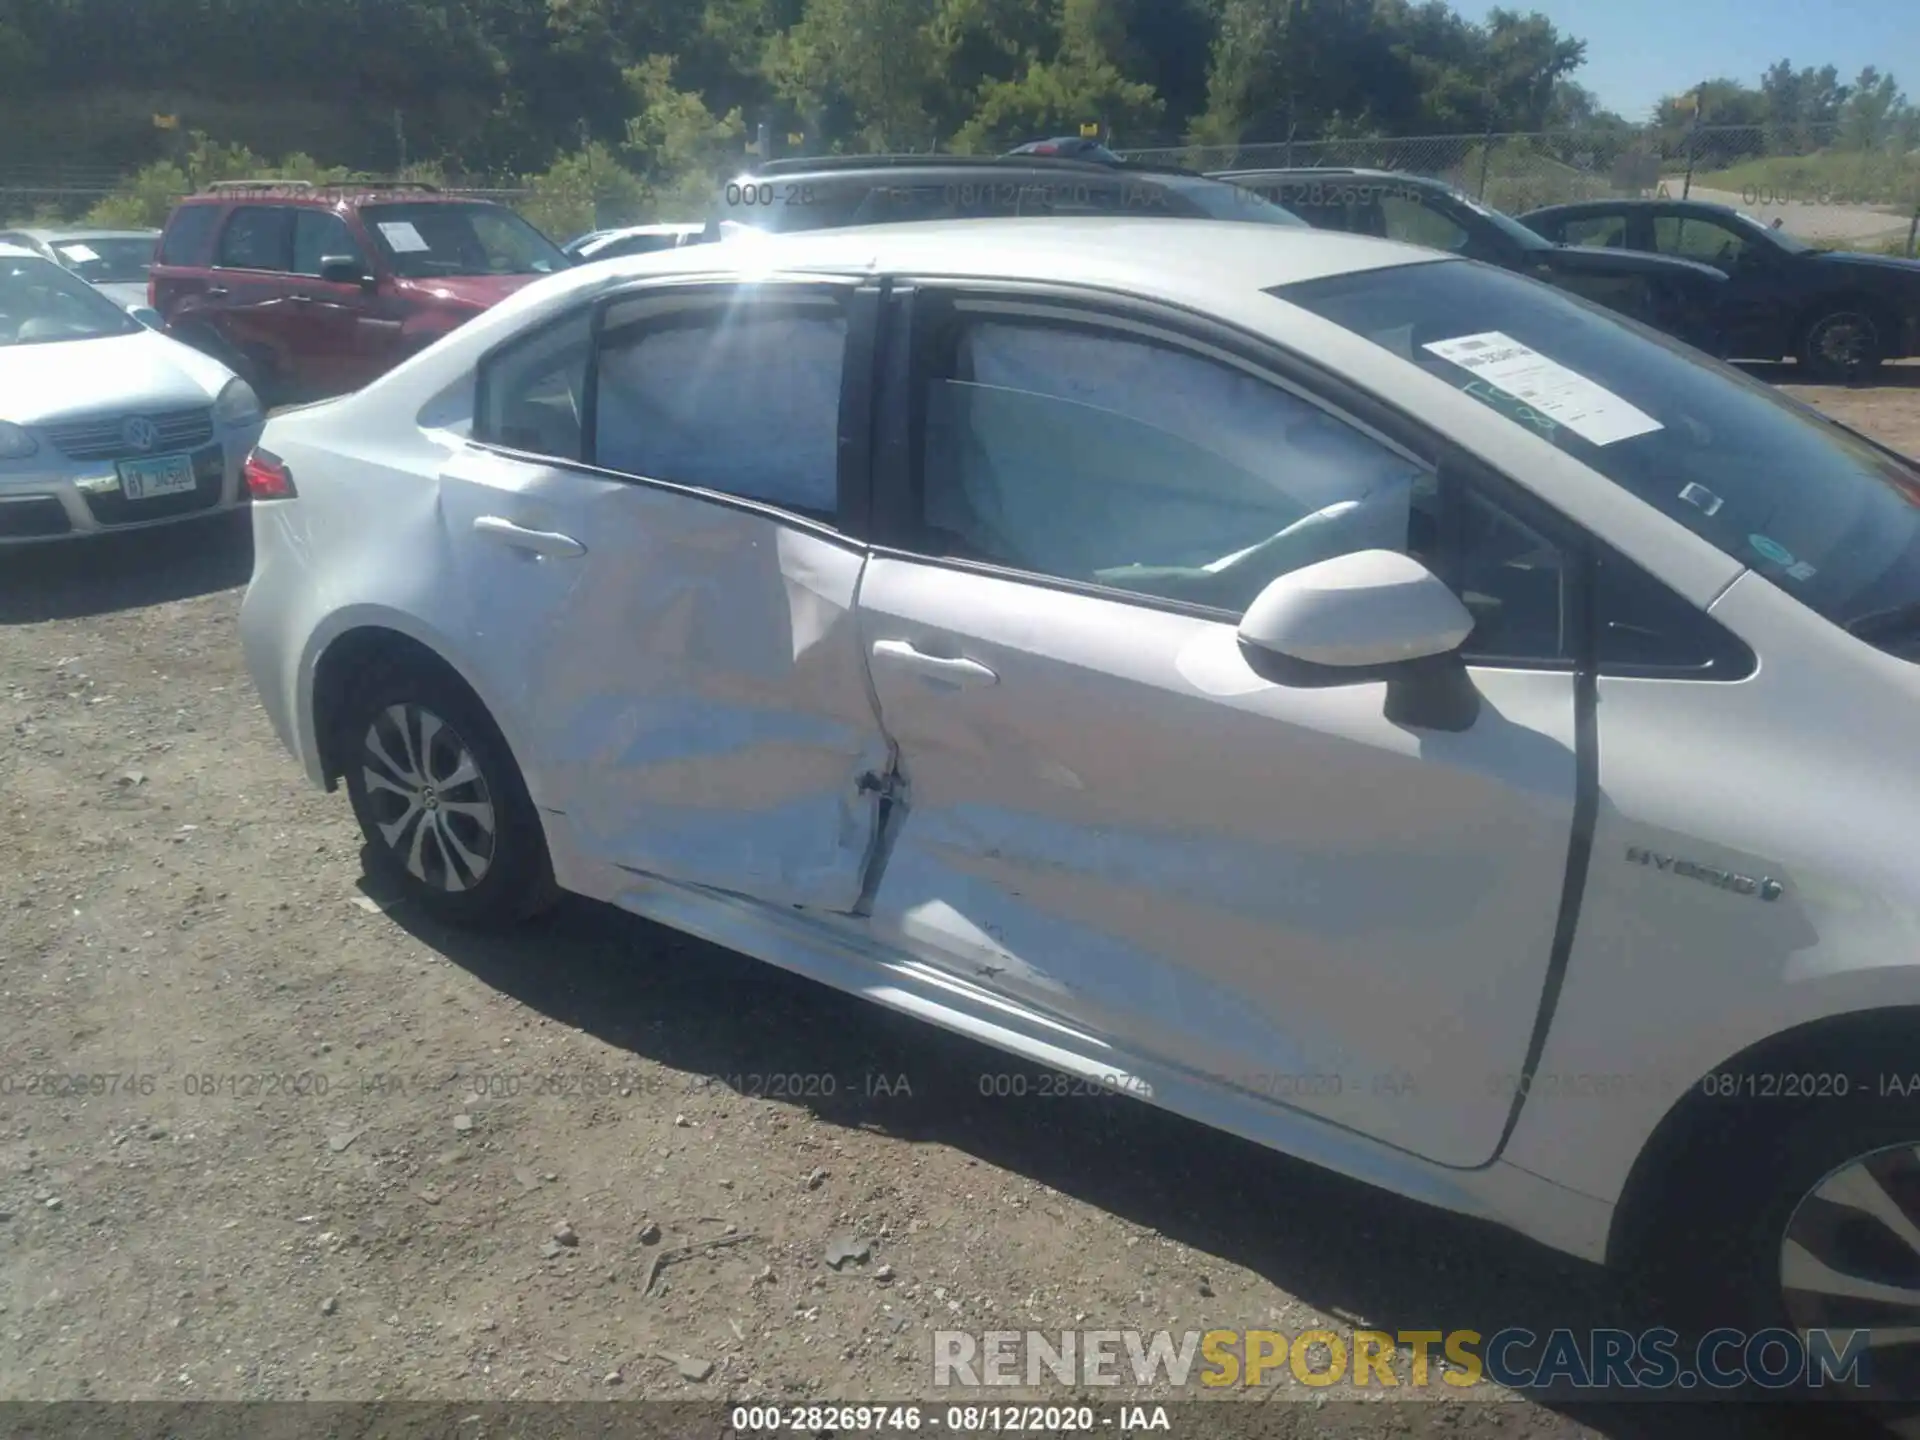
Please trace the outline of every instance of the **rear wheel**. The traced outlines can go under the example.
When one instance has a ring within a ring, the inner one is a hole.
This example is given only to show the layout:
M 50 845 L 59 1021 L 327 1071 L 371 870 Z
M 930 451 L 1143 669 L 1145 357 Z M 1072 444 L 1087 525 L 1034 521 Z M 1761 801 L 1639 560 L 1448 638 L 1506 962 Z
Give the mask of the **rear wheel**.
M 410 900 L 447 921 L 465 925 L 498 924 L 528 917 L 551 907 L 558 898 L 541 824 L 508 748 L 484 709 L 460 681 L 434 669 L 409 667 L 376 674 L 361 685 L 341 713 L 336 744 L 353 808 L 366 840 L 368 871 Z
M 1864 309 L 1852 304 L 1842 304 L 1815 317 L 1806 327 L 1798 353 L 1799 362 L 1814 379 L 1832 383 L 1857 383 L 1872 379 L 1885 357 L 1885 348 L 1878 324 Z

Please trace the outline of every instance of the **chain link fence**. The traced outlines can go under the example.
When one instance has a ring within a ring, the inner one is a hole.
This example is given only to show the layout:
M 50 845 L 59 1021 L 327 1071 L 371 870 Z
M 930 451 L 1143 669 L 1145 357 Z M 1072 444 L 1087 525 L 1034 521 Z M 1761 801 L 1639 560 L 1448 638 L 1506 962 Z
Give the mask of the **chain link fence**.
M 1361 168 L 1403 171 L 1442 179 L 1496 208 L 1515 214 L 1544 205 L 1599 198 L 1688 198 L 1734 206 L 1813 242 L 1913 256 L 1920 226 L 1920 135 L 1862 136 L 1842 126 L 1701 126 L 1680 129 L 1630 128 L 1304 141 L 1232 146 L 1189 146 L 1121 151 L 1129 158 L 1213 172 L 1273 168 Z
M 135 177 L 109 168 L 55 165 L 28 167 L 0 167 L 0 226 L 62 226 L 79 222 L 107 202 L 135 194 Z M 389 183 L 405 179 L 425 179 L 449 194 L 493 200 L 512 205 L 524 200 L 528 192 L 519 177 L 476 176 L 436 171 L 431 176 L 382 174 L 357 175 L 341 183 L 349 186 L 358 181 Z M 141 199 L 155 201 L 162 210 L 196 188 L 191 185 L 150 196 L 140 191 Z
M 1862 134 L 1838 124 L 1790 126 L 1615 127 L 1559 131 L 1395 137 L 1122 150 L 1129 157 L 1207 171 L 1271 168 L 1364 168 L 1402 171 L 1441 178 L 1493 207 L 1515 214 L 1548 204 L 1595 198 L 1690 198 L 1731 205 L 1817 244 L 1920 256 L 1920 134 Z M 55 164 L 0 169 L 0 224 L 70 223 L 131 190 L 134 178 L 108 168 Z M 522 178 L 440 173 L 432 177 L 444 190 L 521 205 L 534 199 Z M 582 214 L 609 224 L 624 219 L 627 205 L 605 202 L 596 194 Z M 147 211 L 163 210 L 176 195 L 145 196 Z M 553 209 L 553 198 L 542 196 L 538 208 Z

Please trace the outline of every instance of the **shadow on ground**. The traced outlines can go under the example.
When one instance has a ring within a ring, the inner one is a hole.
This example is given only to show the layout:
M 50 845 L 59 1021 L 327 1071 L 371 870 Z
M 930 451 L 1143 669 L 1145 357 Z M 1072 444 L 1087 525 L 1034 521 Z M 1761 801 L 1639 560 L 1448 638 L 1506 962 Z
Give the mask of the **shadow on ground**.
M 101 615 L 195 597 L 247 584 L 253 565 L 251 516 L 245 509 L 162 528 L 37 545 L 0 547 L 0 624 L 21 624 Z
M 1042 1072 L 982 1046 L 596 903 L 570 899 L 551 917 L 513 934 L 476 934 L 449 930 L 401 903 L 390 911 L 396 923 L 492 987 L 563 1024 L 690 1077 L 720 1077 L 749 1094 L 770 1094 L 767 1076 L 830 1076 L 833 1095 L 799 1100 L 828 1123 L 948 1146 L 1262 1275 L 1286 1292 L 1345 1320 L 1385 1330 L 1532 1329 L 1644 1328 L 1652 1322 L 1639 1301 L 1606 1273 L 1484 1224 L 1415 1204 L 1132 1101 L 1113 1097 L 1038 1098 Z M 1768 1440 L 1789 1436 L 1849 1437 L 1885 1434 L 1842 1407 L 1635 1402 L 1555 1403 L 1548 1407 L 1494 1405 L 1468 1416 L 1452 1406 L 1398 1409 L 1415 1430 L 1550 1434 L 1584 1425 L 1615 1440 Z M 1328 1406 L 1301 1434 L 1379 1434 L 1379 1408 L 1357 1404 Z M 905 1075 L 912 1096 L 872 1094 L 871 1076 L 894 1088 Z M 1010 1087 L 1026 1098 L 983 1093 Z M 1260 1411 L 1313 1411 L 1283 1404 Z M 1335 1423 L 1338 1410 L 1360 1428 Z

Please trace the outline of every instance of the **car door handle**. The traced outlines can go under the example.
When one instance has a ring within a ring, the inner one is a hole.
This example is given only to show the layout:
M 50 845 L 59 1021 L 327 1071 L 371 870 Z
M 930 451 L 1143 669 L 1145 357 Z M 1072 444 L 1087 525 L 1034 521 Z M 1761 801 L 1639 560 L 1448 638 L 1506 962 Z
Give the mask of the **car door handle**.
M 909 642 L 896 640 L 883 640 L 873 643 L 872 652 L 875 659 L 890 662 L 915 671 L 925 678 L 951 686 L 986 685 L 998 683 L 998 675 L 987 666 L 966 658 L 934 656 L 920 651 Z
M 230 293 L 229 288 L 222 286 L 214 286 L 206 289 L 201 293 L 208 298 L 226 298 Z
M 474 531 L 503 545 L 542 558 L 576 558 L 586 553 L 586 547 L 576 539 L 563 534 L 529 529 L 497 516 L 483 515 L 473 521 Z

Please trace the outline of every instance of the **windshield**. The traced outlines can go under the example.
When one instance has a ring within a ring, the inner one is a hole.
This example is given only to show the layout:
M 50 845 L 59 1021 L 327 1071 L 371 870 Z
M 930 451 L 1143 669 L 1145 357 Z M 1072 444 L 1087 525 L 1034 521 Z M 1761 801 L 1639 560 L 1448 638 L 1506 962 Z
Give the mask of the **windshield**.
M 92 284 L 139 284 L 145 282 L 154 259 L 157 235 L 140 237 L 115 237 L 89 236 L 54 239 L 48 243 L 63 265 Z
M 1523 249 L 1538 250 L 1554 248 L 1552 243 L 1514 218 L 1459 191 L 1449 191 L 1459 203 L 1496 226 L 1511 240 Z
M 1745 213 L 1736 211 L 1735 216 L 1749 231 L 1755 232 L 1766 241 L 1790 254 L 1816 253 L 1821 248 Z
M 1462 391 L 1586 464 L 1841 626 L 1920 602 L 1920 469 L 1741 373 L 1502 269 L 1443 262 L 1354 274 L 1276 288 L 1270 293 L 1354 331 Z
M 856 226 L 1007 217 L 1123 215 L 1232 220 L 1304 228 L 1305 220 L 1249 191 L 1204 177 L 1141 170 L 1064 167 L 1056 171 L 1037 166 L 950 170 L 932 175 L 921 169 L 882 179 L 860 175 L 757 179 L 748 175 L 724 185 L 718 214 L 724 221 L 763 231 L 793 231 Z
M 501 275 L 546 274 L 570 268 L 569 257 L 524 219 L 507 207 L 486 203 L 434 202 L 372 204 L 362 207 L 361 216 L 396 275 L 407 278 Z
M 83 280 L 50 261 L 35 257 L 0 257 L 0 347 L 120 336 L 142 332 L 143 326 Z

